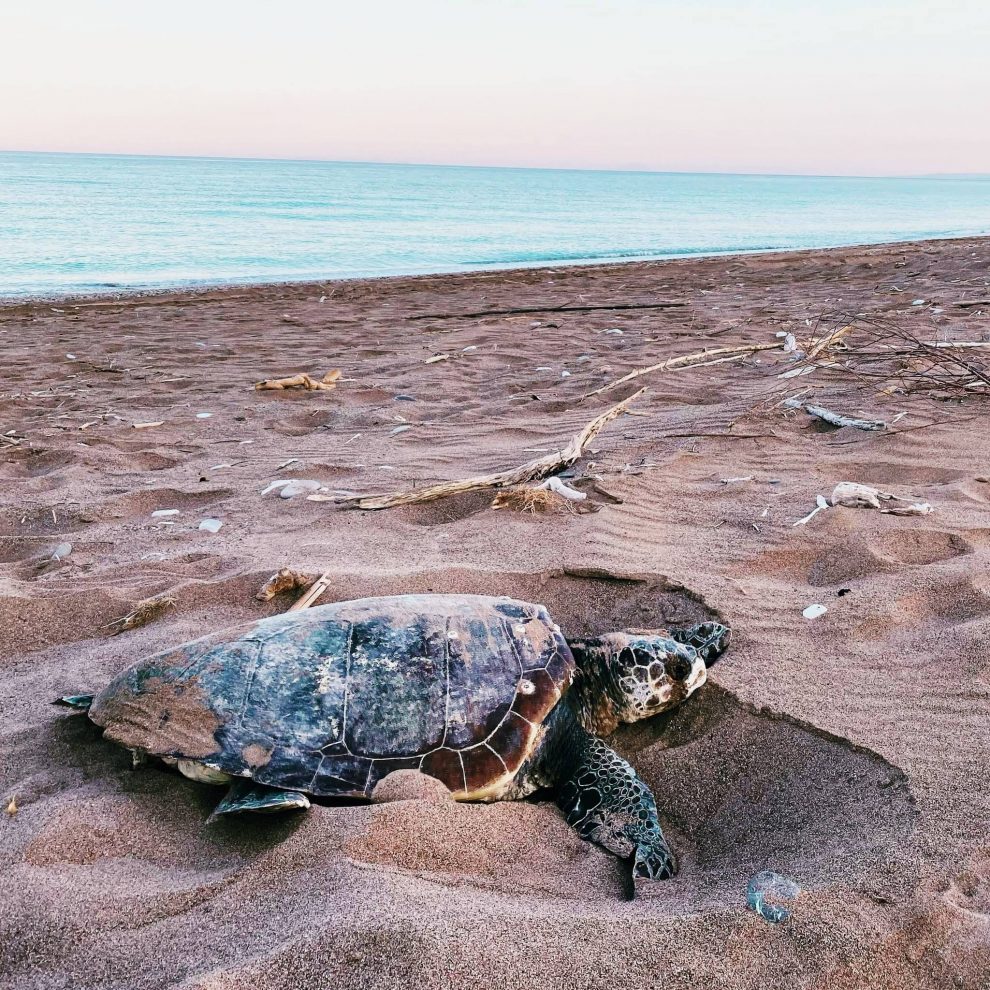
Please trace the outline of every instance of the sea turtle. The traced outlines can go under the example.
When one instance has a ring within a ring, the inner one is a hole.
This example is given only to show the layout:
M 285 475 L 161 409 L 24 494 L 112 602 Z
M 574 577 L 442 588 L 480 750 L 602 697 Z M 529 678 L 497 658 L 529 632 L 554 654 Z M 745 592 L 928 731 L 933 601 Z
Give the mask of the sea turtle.
M 195 780 L 230 787 L 213 815 L 310 807 L 307 796 L 370 798 L 377 782 L 396 769 L 414 769 L 441 780 L 459 801 L 519 799 L 541 788 L 551 787 L 567 820 L 586 839 L 633 861 L 633 880 L 660 880 L 676 873 L 676 862 L 661 831 L 653 795 L 630 765 L 601 740 L 621 723 L 640 720 L 677 705 L 707 681 L 707 668 L 728 648 L 729 628 L 716 622 L 673 631 L 621 632 L 567 642 L 543 606 L 501 597 L 423 594 L 346 601 L 283 614 L 211 635 L 135 663 L 97 694 L 68 696 L 60 701 L 85 710 L 110 739 L 132 750 L 136 763 L 155 755 Z

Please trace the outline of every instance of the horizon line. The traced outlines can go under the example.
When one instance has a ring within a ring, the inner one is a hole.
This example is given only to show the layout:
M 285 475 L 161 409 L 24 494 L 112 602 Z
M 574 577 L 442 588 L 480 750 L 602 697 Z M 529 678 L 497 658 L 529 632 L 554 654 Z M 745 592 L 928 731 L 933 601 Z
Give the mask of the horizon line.
M 360 159 L 337 159 L 286 157 L 267 157 L 244 155 L 204 155 L 102 151 L 57 151 L 33 149 L 0 149 L 0 155 L 46 155 L 68 157 L 78 156 L 114 158 L 167 159 L 176 160 L 338 165 L 367 165 L 393 167 L 415 167 L 465 169 L 493 169 L 513 171 L 579 172 L 611 174 L 733 176 L 761 178 L 880 179 L 990 179 L 989 172 L 939 172 L 883 174 L 742 171 L 626 168 L 598 168 L 575 166 L 494 165 L 441 162 L 397 161 L 376 161 Z

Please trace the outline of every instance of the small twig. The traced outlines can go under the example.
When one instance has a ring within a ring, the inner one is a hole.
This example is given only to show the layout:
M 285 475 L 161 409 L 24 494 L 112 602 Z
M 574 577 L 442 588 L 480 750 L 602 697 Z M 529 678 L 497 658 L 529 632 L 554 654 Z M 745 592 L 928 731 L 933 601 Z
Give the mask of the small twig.
M 888 424 L 884 421 L 859 419 L 843 415 L 821 406 L 806 403 L 798 399 L 789 399 L 782 404 L 788 408 L 803 409 L 810 415 L 838 427 L 852 427 L 867 431 L 881 431 L 886 430 Z
M 331 571 L 327 570 L 321 575 L 287 611 L 297 611 L 306 609 L 312 606 L 322 595 L 326 591 L 330 584 L 331 578 Z

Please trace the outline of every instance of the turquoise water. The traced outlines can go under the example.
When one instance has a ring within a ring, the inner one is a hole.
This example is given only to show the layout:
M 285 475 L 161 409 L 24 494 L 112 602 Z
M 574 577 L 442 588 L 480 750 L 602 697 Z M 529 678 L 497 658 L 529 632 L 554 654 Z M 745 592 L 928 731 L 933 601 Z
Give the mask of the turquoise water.
M 874 179 L 535 170 L 277 161 L 0 153 L 0 296 L 93 292 L 218 283 L 255 282 L 418 273 L 769 249 L 782 249 L 989 233 L 990 229 L 990 180 L 982 178 Z

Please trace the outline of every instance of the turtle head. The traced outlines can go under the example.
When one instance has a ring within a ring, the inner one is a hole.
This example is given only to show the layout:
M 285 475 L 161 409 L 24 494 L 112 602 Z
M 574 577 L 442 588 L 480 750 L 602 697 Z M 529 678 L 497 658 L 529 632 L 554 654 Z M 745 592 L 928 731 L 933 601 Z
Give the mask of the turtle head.
M 699 626 L 671 632 L 619 632 L 571 644 L 578 664 L 585 675 L 582 707 L 597 734 L 610 731 L 619 722 L 635 722 L 671 709 L 685 700 L 706 682 L 708 669 L 727 649 L 730 636 L 729 628 L 719 623 L 706 623 Z

